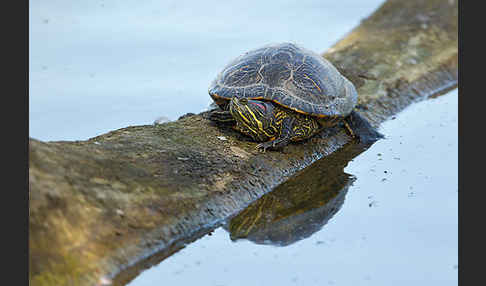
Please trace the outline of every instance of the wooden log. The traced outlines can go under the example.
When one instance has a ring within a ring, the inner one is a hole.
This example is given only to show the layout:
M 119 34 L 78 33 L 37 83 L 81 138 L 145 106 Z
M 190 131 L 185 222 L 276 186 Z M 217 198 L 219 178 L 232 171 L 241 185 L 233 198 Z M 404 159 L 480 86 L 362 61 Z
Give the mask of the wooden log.
M 202 234 L 283 182 L 291 175 L 340 148 L 351 140 L 342 128 L 332 128 L 306 142 L 288 146 L 285 152 L 269 152 L 262 154 L 255 149 L 255 143 L 228 128 L 218 126 L 205 118 L 205 113 L 184 117 L 174 122 L 157 125 L 133 126 L 113 131 L 85 141 L 42 142 L 34 139 L 29 139 L 29 278 L 31 285 L 93 285 L 114 277 L 122 271 L 158 251 L 170 250 L 181 241 Z M 458 2 L 449 0 L 411 1 L 390 0 L 322 55 L 332 62 L 356 85 L 359 95 L 358 111 L 375 126 L 415 101 L 443 93 L 458 86 Z

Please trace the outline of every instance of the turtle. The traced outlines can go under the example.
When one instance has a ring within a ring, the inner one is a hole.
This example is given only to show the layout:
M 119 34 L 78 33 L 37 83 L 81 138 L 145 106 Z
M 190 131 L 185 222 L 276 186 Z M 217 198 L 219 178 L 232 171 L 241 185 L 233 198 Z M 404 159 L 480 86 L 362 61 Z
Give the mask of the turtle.
M 209 115 L 210 119 L 219 122 L 231 123 L 235 129 L 261 143 L 255 147 L 264 152 L 268 149 L 279 149 L 293 142 L 304 140 L 309 138 L 326 128 L 334 126 L 341 122 L 353 138 L 357 138 L 347 119 L 350 115 L 360 120 L 365 120 L 354 111 L 358 100 L 358 94 L 353 84 L 336 69 L 328 60 L 314 52 L 292 43 L 287 42 L 267 45 L 247 52 L 233 60 L 219 73 L 209 86 L 208 93 L 219 109 L 212 110 Z

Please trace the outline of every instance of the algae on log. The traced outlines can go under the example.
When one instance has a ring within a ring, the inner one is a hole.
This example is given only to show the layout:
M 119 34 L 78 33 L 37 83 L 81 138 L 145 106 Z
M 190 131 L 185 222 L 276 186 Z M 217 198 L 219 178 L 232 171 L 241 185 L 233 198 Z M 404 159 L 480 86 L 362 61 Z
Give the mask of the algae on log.
M 29 139 L 29 278 L 31 285 L 95 285 L 103 278 L 111 279 L 121 271 L 158 251 L 167 249 L 174 243 L 219 223 L 257 199 L 301 169 L 338 149 L 351 140 L 342 128 L 332 128 L 306 142 L 288 146 L 285 152 L 259 153 L 255 148 L 256 144 L 230 129 L 211 123 L 202 113 L 159 125 L 133 126 L 110 132 L 85 141 L 63 142 L 43 142 L 33 139 Z M 358 111 L 375 126 L 415 101 L 445 92 L 457 86 L 458 66 L 458 2 L 449 0 L 411 1 L 389 0 L 323 55 L 332 62 L 356 85 L 359 95 Z M 203 90 L 200 96 L 208 96 Z

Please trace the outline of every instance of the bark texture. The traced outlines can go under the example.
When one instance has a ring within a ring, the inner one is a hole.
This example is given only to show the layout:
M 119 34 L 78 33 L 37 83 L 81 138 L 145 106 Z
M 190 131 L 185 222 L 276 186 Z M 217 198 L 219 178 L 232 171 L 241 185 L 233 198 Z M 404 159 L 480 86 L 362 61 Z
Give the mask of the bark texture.
M 288 146 L 285 152 L 269 152 L 262 154 L 255 149 L 256 144 L 230 129 L 213 124 L 202 114 L 184 116 L 176 121 L 158 125 L 133 126 L 113 131 L 85 141 L 57 142 L 43 142 L 33 139 L 29 140 L 29 276 L 31 285 L 95 285 L 113 277 L 158 251 L 166 251 L 181 241 L 202 233 L 245 207 L 300 170 L 321 158 L 336 151 L 351 140 L 343 128 L 332 128 L 306 142 Z M 443 93 L 457 86 L 458 66 L 458 1 L 440 0 L 390 0 L 322 55 L 332 62 L 356 85 L 359 95 L 358 111 L 375 126 L 415 101 Z M 209 96 L 203 90 L 200 96 Z

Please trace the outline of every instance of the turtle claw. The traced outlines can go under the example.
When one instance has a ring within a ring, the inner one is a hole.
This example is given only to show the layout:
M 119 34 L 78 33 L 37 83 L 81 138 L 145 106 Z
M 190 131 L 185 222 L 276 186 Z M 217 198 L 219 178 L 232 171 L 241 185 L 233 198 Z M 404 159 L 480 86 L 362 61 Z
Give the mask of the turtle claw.
M 258 144 L 256 147 L 257 150 L 262 153 L 265 153 L 266 149 L 265 145 L 264 147 L 263 144 Z
M 271 141 L 267 142 L 261 143 L 256 146 L 256 150 L 257 148 L 261 153 L 265 153 L 266 151 L 266 149 L 270 148 L 275 147 L 274 141 Z

